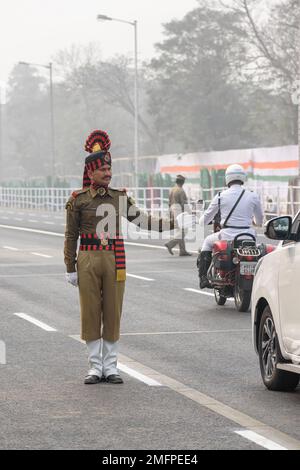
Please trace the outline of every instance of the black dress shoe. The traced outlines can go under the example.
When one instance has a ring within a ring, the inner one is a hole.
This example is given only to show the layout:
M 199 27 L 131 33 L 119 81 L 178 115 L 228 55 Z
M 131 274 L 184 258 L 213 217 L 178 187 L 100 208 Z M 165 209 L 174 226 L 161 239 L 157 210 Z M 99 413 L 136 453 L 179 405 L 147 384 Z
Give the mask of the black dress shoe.
M 116 374 L 112 374 L 107 377 L 106 378 L 107 383 L 118 384 L 122 384 L 124 383 L 123 380 L 120 375 Z
M 100 382 L 102 378 L 98 377 L 100 376 L 94 375 L 89 375 L 87 376 L 86 376 L 84 380 L 84 384 L 95 384 L 100 383 Z
M 184 253 L 180 253 L 179 256 L 192 256 L 192 254 L 188 252 L 182 252 Z

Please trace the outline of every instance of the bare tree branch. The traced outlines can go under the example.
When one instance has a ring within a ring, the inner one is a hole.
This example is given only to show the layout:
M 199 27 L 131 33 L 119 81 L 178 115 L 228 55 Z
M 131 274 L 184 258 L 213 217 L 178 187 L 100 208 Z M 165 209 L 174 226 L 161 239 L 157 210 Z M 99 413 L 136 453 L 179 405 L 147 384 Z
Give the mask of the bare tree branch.
M 264 53 L 266 58 L 267 58 L 274 67 L 282 71 L 288 77 L 291 82 L 295 79 L 291 75 L 289 70 L 285 67 L 282 64 L 277 58 L 273 57 L 273 56 L 269 50 L 257 28 L 254 20 L 249 9 L 248 2 L 248 0 L 242 0 L 243 6 L 253 32 L 260 48 Z

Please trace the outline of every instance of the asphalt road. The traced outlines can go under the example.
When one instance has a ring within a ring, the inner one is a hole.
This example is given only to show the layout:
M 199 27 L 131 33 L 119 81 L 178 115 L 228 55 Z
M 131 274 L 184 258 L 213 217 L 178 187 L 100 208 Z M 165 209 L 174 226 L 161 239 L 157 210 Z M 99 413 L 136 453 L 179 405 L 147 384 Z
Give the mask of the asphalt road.
M 79 340 L 79 311 L 78 290 L 65 282 L 62 250 L 64 218 L 62 214 L 51 214 L 17 210 L 1 209 L 0 214 L 0 292 L 1 298 L 0 339 L 6 347 L 6 364 L 0 364 L 0 411 L 1 415 L 0 449 L 241 449 L 300 448 L 300 431 L 299 418 L 300 388 L 293 394 L 269 392 L 262 385 L 257 358 L 252 348 L 250 313 L 238 313 L 230 301 L 223 307 L 218 307 L 208 292 L 199 293 L 196 266 L 196 244 L 190 244 L 189 249 L 195 252 L 191 258 L 171 257 L 163 247 L 163 240 L 146 240 L 127 244 L 127 278 L 120 347 L 120 367 L 125 383 L 121 386 L 105 384 L 85 387 L 83 380 L 87 370 L 85 346 Z

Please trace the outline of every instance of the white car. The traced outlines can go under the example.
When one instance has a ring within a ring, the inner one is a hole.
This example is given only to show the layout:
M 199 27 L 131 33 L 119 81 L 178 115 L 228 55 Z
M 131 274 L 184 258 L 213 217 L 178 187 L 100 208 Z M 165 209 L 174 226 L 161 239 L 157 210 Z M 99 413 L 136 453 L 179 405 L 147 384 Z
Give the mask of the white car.
M 276 250 L 262 258 L 257 264 L 252 293 L 252 329 L 254 346 L 259 358 L 262 379 L 266 387 L 271 390 L 291 391 L 295 389 L 299 383 L 300 373 L 300 306 L 299 302 L 300 284 L 300 211 L 293 221 L 290 216 L 278 217 L 267 222 L 265 234 L 268 238 L 276 240 L 284 240 L 279 245 Z

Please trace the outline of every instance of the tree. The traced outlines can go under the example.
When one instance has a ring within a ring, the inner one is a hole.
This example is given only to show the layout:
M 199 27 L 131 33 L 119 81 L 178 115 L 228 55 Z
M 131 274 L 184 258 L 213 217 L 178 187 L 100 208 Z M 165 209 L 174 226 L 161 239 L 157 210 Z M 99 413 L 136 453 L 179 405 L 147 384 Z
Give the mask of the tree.
M 6 116 L 7 122 L 6 126 L 8 134 L 8 147 L 5 152 L 6 158 L 6 166 L 11 167 L 14 176 L 43 176 L 50 173 L 50 123 L 49 98 L 47 84 L 46 80 L 39 76 L 36 69 L 32 67 L 20 65 L 16 65 L 12 71 L 9 79 L 6 109 Z
M 150 110 L 155 119 L 156 130 L 161 147 L 165 152 L 210 150 L 294 143 L 296 139 L 296 131 L 295 108 L 291 108 L 291 102 L 289 92 L 295 72 L 295 61 L 290 61 L 296 21 L 291 15 L 293 0 L 285 0 L 285 6 L 289 3 L 289 11 L 281 16 L 283 5 L 272 8 L 270 20 L 262 28 L 273 50 L 276 44 L 275 35 L 282 31 L 281 50 L 271 61 L 271 52 L 260 44 L 259 51 L 258 36 L 251 28 L 249 21 L 250 12 L 241 7 L 249 4 L 244 0 L 236 0 L 234 7 L 226 8 L 217 0 L 208 7 L 206 1 L 198 0 L 199 7 L 189 13 L 181 20 L 172 21 L 164 26 L 165 40 L 157 45 L 158 56 L 151 61 L 152 83 L 150 91 Z M 282 30 L 288 21 L 293 25 L 288 36 Z M 268 50 L 269 58 L 264 55 Z M 275 65 L 277 74 L 274 78 Z
M 87 48 L 72 48 L 67 51 L 62 51 L 56 56 L 60 71 L 60 75 L 64 77 L 64 85 L 73 95 L 81 109 L 81 117 L 88 130 L 100 124 L 111 133 L 114 144 L 114 151 L 120 156 L 133 155 L 133 133 L 134 103 L 133 99 L 134 83 L 134 71 L 131 60 L 124 56 L 117 56 L 108 61 L 103 61 L 92 45 Z M 147 85 L 142 67 L 139 71 L 139 114 L 140 136 L 140 153 L 146 153 L 149 146 L 149 141 L 153 143 L 154 139 L 149 122 L 145 101 L 147 97 L 145 91 Z
M 300 5 L 299 0 L 283 0 L 270 3 L 269 13 L 263 22 L 256 13 L 263 7 L 264 2 L 251 0 L 235 0 L 228 5 L 225 0 L 220 0 L 220 4 L 229 10 L 241 15 L 243 19 L 242 27 L 245 35 L 248 39 L 250 46 L 244 62 L 246 75 L 263 89 L 268 90 L 273 97 L 280 97 L 281 105 L 285 114 L 289 114 L 292 121 L 291 132 L 291 139 L 295 144 L 298 140 L 298 110 L 292 102 L 291 97 L 297 79 L 299 75 L 299 54 L 298 50 L 299 36 Z
M 237 65 L 245 52 L 245 45 L 240 27 L 240 15 L 234 12 L 225 13 L 206 7 L 196 9 L 189 13 L 181 20 L 164 25 L 166 39 L 156 46 L 160 56 L 151 62 L 153 86 L 150 92 L 150 109 L 152 114 L 156 116 L 156 129 L 161 143 L 166 142 L 165 148 L 179 149 L 177 151 L 216 150 L 236 146 L 247 140 L 246 129 L 246 113 L 240 98 L 240 86 L 234 75 L 239 73 Z M 172 140 L 175 145 L 167 145 Z

